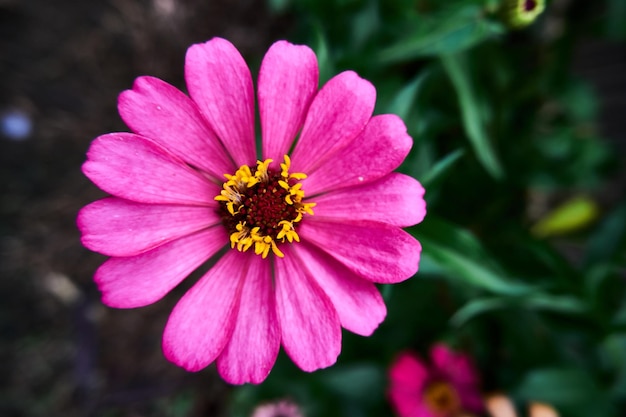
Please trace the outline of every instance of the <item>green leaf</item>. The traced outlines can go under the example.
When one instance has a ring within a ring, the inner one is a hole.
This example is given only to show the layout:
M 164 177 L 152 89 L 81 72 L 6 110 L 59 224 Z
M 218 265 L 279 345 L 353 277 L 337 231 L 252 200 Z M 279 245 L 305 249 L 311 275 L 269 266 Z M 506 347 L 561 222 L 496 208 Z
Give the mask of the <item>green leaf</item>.
M 384 284 L 380 286 L 380 288 L 381 294 L 385 302 L 389 301 L 392 295 L 394 286 L 392 285 L 384 285 Z
M 616 254 L 620 247 L 626 240 L 626 201 L 605 217 L 589 240 L 588 248 L 584 263 L 587 268 L 597 264 L 603 264 L 611 260 Z
M 451 279 L 498 294 L 507 295 L 520 295 L 532 292 L 535 288 L 525 284 L 511 279 L 484 250 L 476 238 L 468 232 L 436 218 L 431 215 L 417 229 L 417 235 L 423 246 L 423 253 L 437 263 Z
M 315 41 L 313 48 L 317 57 L 319 72 L 319 80 L 321 86 L 332 77 L 334 73 L 334 64 L 331 58 L 328 46 L 328 43 L 324 35 L 321 24 L 317 24 L 315 28 Z
M 451 317 L 450 322 L 453 326 L 460 327 L 471 319 L 481 314 L 496 310 L 499 310 L 507 307 L 507 300 L 504 298 L 497 298 L 481 298 L 468 302 L 462 307 Z
M 572 314 L 581 314 L 587 312 L 588 308 L 586 304 L 580 300 L 572 296 L 562 296 L 539 293 L 522 299 L 520 303 L 523 306 L 533 309 Z
M 568 314 L 581 314 L 587 312 L 587 307 L 582 301 L 570 296 L 561 296 L 539 293 L 535 293 L 527 296 L 519 297 L 497 297 L 481 298 L 472 300 L 467 303 L 456 312 L 450 320 L 452 325 L 457 326 L 461 326 L 471 319 L 481 314 L 496 310 L 504 309 L 513 307 L 549 311 Z
M 371 393 L 383 393 L 386 381 L 384 369 L 372 363 L 362 363 L 358 364 L 346 365 L 321 372 L 319 373 L 323 386 L 344 398 L 366 403 L 370 403 L 378 400 L 377 396 Z
M 614 314 L 612 320 L 611 325 L 615 327 L 622 327 L 622 328 L 626 327 L 626 300 L 624 300 L 622 304 Z
M 584 196 L 575 196 L 549 212 L 545 215 L 531 228 L 531 232 L 536 236 L 541 237 L 545 237 L 564 234 L 586 227 L 598 217 L 599 209 L 595 201 L 588 197 Z
M 429 214 L 424 222 L 419 225 L 419 236 L 429 238 L 429 237 L 448 246 L 455 251 L 464 253 L 468 256 L 474 258 L 480 258 L 484 264 L 488 264 L 493 261 L 490 255 L 486 252 L 477 238 L 470 231 L 441 218 L 433 214 Z M 490 265 L 490 267 L 495 267 L 495 265 Z
M 564 368 L 548 368 L 529 372 L 523 380 L 517 390 L 517 394 L 523 401 L 528 402 L 534 401 L 543 402 L 553 405 L 562 410 L 567 411 L 567 415 L 584 417 L 593 415 L 598 416 L 607 416 L 612 415 L 609 401 L 606 394 L 601 391 L 591 374 L 580 369 Z
M 489 173 L 496 178 L 501 178 L 503 175 L 501 165 L 497 158 L 486 131 L 483 118 L 480 112 L 480 105 L 472 87 L 469 75 L 469 67 L 466 62 L 465 56 L 461 54 L 455 55 L 445 55 L 441 57 L 442 63 L 452 82 L 457 93 L 461 112 L 464 129 L 476 154 L 478 159 Z
M 447 174 L 447 173 L 456 162 L 464 155 L 465 151 L 462 149 L 458 149 L 452 152 L 447 155 L 442 159 L 438 161 L 426 175 L 422 177 L 420 181 L 425 188 L 427 188 L 438 181 Z
M 431 17 L 421 16 L 416 16 L 411 23 L 413 30 L 403 39 L 382 51 L 378 58 L 380 62 L 386 63 L 406 61 L 419 57 L 454 53 L 471 48 L 481 42 L 504 32 L 503 26 L 497 23 L 486 20 L 481 7 L 471 5 L 466 7 L 451 9 L 444 15 Z
M 494 271 L 481 264 L 480 259 L 473 259 L 468 257 L 461 253 L 453 251 L 448 247 L 438 245 L 432 241 L 427 239 L 422 239 L 424 250 L 432 258 L 437 261 L 448 271 L 448 275 L 452 277 L 461 279 L 465 283 L 488 290 L 495 293 L 504 294 L 518 294 L 528 292 L 531 287 L 510 281 Z
M 399 91 L 395 97 L 387 107 L 385 113 L 396 114 L 403 120 L 407 119 L 415 101 L 415 99 L 419 91 L 430 74 L 430 71 L 423 71 L 413 80 L 407 84 Z
M 369 0 L 363 9 L 353 15 L 351 21 L 351 32 L 352 49 L 357 49 L 376 34 L 381 24 L 377 1 Z
M 611 371 L 614 375 L 612 387 L 612 391 L 615 395 L 626 396 L 626 357 L 624 353 L 626 350 L 626 333 L 615 333 L 608 336 L 600 345 L 598 349 L 600 358 L 604 363 L 605 367 Z
M 607 10 L 604 14 L 606 23 L 606 32 L 610 39 L 617 41 L 622 41 L 626 40 L 626 26 L 624 23 L 626 20 L 626 3 L 622 0 L 608 0 Z
M 268 5 L 270 10 L 274 13 L 282 13 L 286 11 L 286 10 L 290 5 L 291 1 L 289 0 L 268 0 Z

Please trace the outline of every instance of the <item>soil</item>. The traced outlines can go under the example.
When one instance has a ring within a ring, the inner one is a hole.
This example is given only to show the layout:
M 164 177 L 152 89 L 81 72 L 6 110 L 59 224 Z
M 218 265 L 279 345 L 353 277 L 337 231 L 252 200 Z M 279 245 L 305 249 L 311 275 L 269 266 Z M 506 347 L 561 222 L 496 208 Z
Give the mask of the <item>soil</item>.
M 235 44 L 247 60 L 259 59 L 273 41 L 286 35 L 287 19 L 270 15 L 260 0 L 88 0 L 0 0 L 0 117 L 5 123 L 10 114 L 21 116 L 22 133 L 0 132 L 0 295 L 0 416 L 159 416 L 164 415 L 224 416 L 229 387 L 218 378 L 213 368 L 193 375 L 168 362 L 160 351 L 160 339 L 167 316 L 183 288 L 152 306 L 133 310 L 113 310 L 102 305 L 98 291 L 91 277 L 105 258 L 82 247 L 74 220 L 80 207 L 104 195 L 81 174 L 80 168 L 91 140 L 102 133 L 127 130 L 116 112 L 117 94 L 130 87 L 138 75 L 154 75 L 184 89 L 183 68 L 187 46 L 221 35 Z

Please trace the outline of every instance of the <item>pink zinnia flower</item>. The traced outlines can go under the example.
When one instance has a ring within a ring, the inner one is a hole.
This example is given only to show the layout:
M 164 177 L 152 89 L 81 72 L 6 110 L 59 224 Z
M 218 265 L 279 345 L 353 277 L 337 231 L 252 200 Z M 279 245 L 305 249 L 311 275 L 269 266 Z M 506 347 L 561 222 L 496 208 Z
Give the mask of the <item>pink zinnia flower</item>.
M 396 359 L 389 370 L 390 386 L 388 391 L 391 403 L 400 417 L 455 417 L 466 416 L 483 411 L 483 402 L 479 389 L 479 378 L 470 358 L 464 354 L 452 352 L 446 345 L 438 344 L 431 349 L 431 364 L 430 368 L 411 352 L 403 352 Z
M 163 348 L 166 358 L 190 371 L 197 371 L 216 361 L 219 373 L 230 383 L 262 382 L 272 368 L 281 344 L 294 362 L 306 372 L 333 365 L 341 349 L 341 326 L 360 335 L 370 335 L 384 318 L 387 310 L 374 283 L 397 283 L 410 277 L 417 271 L 421 247 L 415 239 L 400 228 L 421 222 L 425 212 L 422 187 L 414 178 L 391 172 L 404 160 L 412 144 L 402 120 L 393 115 L 372 116 L 375 102 L 375 87 L 350 70 L 335 76 L 318 92 L 318 65 L 312 49 L 282 41 L 273 44 L 261 63 L 257 91 L 262 137 L 259 158 L 256 151 L 254 90 L 250 71 L 236 48 L 226 40 L 217 38 L 190 47 L 186 55 L 185 76 L 190 97 L 157 78 L 141 77 L 118 98 L 121 117 L 134 133 L 111 133 L 94 139 L 82 172 L 112 197 L 91 203 L 80 211 L 78 221 L 84 246 L 111 257 L 94 274 L 105 304 L 119 309 L 145 306 L 162 298 L 193 271 L 213 257 L 216 262 L 179 301 L 165 326 Z

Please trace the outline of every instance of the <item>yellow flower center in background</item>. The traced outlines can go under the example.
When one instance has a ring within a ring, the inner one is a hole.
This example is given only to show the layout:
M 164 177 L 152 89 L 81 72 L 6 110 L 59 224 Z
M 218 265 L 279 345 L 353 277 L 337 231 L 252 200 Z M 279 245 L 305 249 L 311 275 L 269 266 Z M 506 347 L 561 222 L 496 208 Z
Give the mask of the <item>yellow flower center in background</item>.
M 254 247 L 255 254 L 266 258 L 271 250 L 278 257 L 284 256 L 278 247 L 278 243 L 291 242 L 300 240 L 295 228 L 305 214 L 312 215 L 315 203 L 303 203 L 304 192 L 299 181 L 307 177 L 302 173 L 289 173 L 290 159 L 286 154 L 278 172 L 269 167 L 273 159 L 258 161 L 256 167 L 251 168 L 247 165 L 242 165 L 233 175 L 225 174 L 227 180 L 223 185 L 223 189 L 215 199 L 220 202 L 220 214 L 223 222 L 230 234 L 231 247 L 243 252 Z
M 443 382 L 433 382 L 428 385 L 424 393 L 424 401 L 428 407 L 435 415 L 443 417 L 451 417 L 458 416 L 461 411 L 461 406 L 459 397 L 455 389 L 450 384 Z

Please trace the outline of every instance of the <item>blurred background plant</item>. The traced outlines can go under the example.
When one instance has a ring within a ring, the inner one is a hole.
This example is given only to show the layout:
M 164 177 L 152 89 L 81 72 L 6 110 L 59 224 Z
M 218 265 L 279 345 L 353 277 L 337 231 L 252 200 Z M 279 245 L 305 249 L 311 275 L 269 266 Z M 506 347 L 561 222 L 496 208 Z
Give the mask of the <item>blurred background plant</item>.
M 220 416 L 249 416 L 258 405 L 286 399 L 299 405 L 304 416 L 393 416 L 387 397 L 387 370 L 395 355 L 406 348 L 425 354 L 439 340 L 472 356 L 481 376 L 483 392 L 504 392 L 523 411 L 528 403 L 549 403 L 563 416 L 623 416 L 626 405 L 626 127 L 626 1 L 546 0 L 544 11 L 520 23 L 509 14 L 545 5 L 538 1 L 472 0 L 320 0 L 214 1 L 184 0 L 60 2 L 0 0 L 0 87 L 2 204 L 0 230 L 2 302 L 0 306 L 0 415 L 6 416 Z M 382 288 L 389 316 L 370 339 L 345 333 L 341 357 L 334 367 L 311 374 L 300 372 L 282 353 L 268 380 L 260 386 L 227 387 L 211 369 L 190 375 L 164 360 L 159 349 L 162 328 L 177 294 L 143 310 L 117 311 L 103 308 L 91 277 L 102 258 L 81 248 L 73 222 L 77 209 L 100 195 L 78 172 L 90 140 L 103 132 L 125 129 L 115 111 L 115 96 L 141 74 L 156 75 L 182 88 L 183 53 L 188 45 L 215 36 L 228 37 L 256 67 L 271 41 L 282 38 L 314 47 L 321 65 L 321 83 L 341 70 L 352 69 L 377 86 L 377 113 L 399 113 L 414 139 L 414 148 L 401 169 L 425 185 L 429 214 L 424 222 L 410 230 L 424 245 L 419 274 L 401 285 Z

